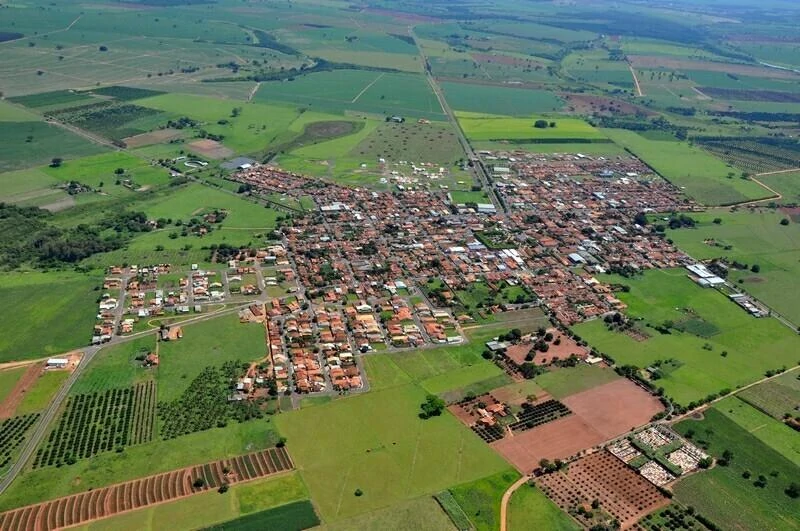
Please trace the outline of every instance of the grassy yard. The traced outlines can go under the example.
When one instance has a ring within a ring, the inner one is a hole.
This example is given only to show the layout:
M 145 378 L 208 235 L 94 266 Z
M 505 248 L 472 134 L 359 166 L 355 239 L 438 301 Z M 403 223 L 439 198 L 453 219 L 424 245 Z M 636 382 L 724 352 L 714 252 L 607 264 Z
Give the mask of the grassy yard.
M 675 359 L 677 367 L 665 373 L 657 384 L 679 403 L 684 405 L 726 388 L 732 389 L 759 379 L 767 370 L 797 364 L 796 335 L 775 319 L 753 318 L 719 292 L 695 285 L 682 270 L 653 270 L 631 279 L 616 277 L 603 278 L 605 282 L 619 283 L 630 286 L 630 292 L 617 294 L 628 306 L 627 315 L 637 319 L 637 326 L 650 337 L 640 342 L 626 334 L 608 330 L 601 319 L 575 326 L 575 331 L 592 345 L 611 356 L 618 364 L 629 364 L 644 368 L 659 360 Z M 674 329 L 668 334 L 662 334 L 646 325 L 660 326 L 669 321 L 677 327 L 690 321 L 701 324 L 713 334 L 704 337 Z
M 700 421 L 686 420 L 675 426 L 682 435 L 692 430 L 696 442 L 705 441 L 711 454 L 719 458 L 726 449 L 734 454 L 729 466 L 716 466 L 711 470 L 692 475 L 678 482 L 674 489 L 676 499 L 687 505 L 691 505 L 723 529 L 743 529 L 750 530 L 781 529 L 785 530 L 800 529 L 800 506 L 782 491 L 800 475 L 798 467 L 749 433 L 736 423 L 714 408 L 704 412 L 704 419 Z M 766 477 L 766 486 L 762 488 L 753 485 L 760 474 Z M 746 470 L 751 473 L 749 478 L 742 477 Z M 772 476 L 772 472 L 778 472 L 777 477 Z
M 725 258 L 749 265 L 747 270 L 731 269 L 730 280 L 737 282 L 739 286 L 773 308 L 796 324 L 800 324 L 800 300 L 791 288 L 800 274 L 800 224 L 793 222 L 786 226 L 781 225 L 780 221 L 788 217 L 780 212 L 766 209 L 760 211 L 710 212 L 691 215 L 698 222 L 695 229 L 668 230 L 668 235 L 678 247 L 697 259 Z M 748 269 L 757 264 L 761 270 L 755 274 Z M 718 217 L 722 223 L 712 223 Z
M 87 344 L 91 336 L 96 312 L 96 299 L 99 293 L 93 290 L 100 282 L 100 278 L 72 273 L 30 273 L 0 274 L 0 297 L 4 302 L 0 312 L 0 362 L 27 359 L 33 359 L 60 353 Z
M 213 490 L 179 500 L 142 509 L 98 521 L 73 529 L 83 531 L 118 531 L 158 530 L 168 527 L 177 531 L 187 531 L 221 523 L 243 516 L 293 502 L 307 499 L 308 492 L 300 476 L 296 471 L 284 475 L 231 486 L 226 494 L 220 494 Z
M 513 531 L 522 531 L 534 529 L 546 529 L 550 531 L 574 531 L 582 528 L 571 519 L 540 490 L 531 486 L 521 486 L 512 496 L 509 503 L 508 516 L 508 530 Z
M 456 419 L 448 414 L 426 420 L 418 418 L 419 406 L 426 393 L 416 385 L 406 384 L 283 414 L 276 418 L 279 429 L 287 439 L 292 455 L 324 520 L 329 523 L 345 519 L 402 501 L 437 492 L 454 484 L 470 481 L 504 470 L 507 465 Z M 336 429 L 315 429 L 320 426 L 336 426 Z M 354 496 L 356 489 L 363 491 L 363 496 Z M 330 453 L 331 448 L 337 448 L 335 459 Z M 314 430 L 315 437 L 308 437 L 309 430 Z
M 769 193 L 754 182 L 739 178 L 739 172 L 699 148 L 691 146 L 685 142 L 650 140 L 632 131 L 616 129 L 603 129 L 604 133 L 615 142 L 629 150 L 649 165 L 670 182 L 684 190 L 686 194 L 702 204 L 715 205 L 728 205 L 750 200 L 768 197 Z M 735 173 L 731 179 L 726 176 L 731 172 Z

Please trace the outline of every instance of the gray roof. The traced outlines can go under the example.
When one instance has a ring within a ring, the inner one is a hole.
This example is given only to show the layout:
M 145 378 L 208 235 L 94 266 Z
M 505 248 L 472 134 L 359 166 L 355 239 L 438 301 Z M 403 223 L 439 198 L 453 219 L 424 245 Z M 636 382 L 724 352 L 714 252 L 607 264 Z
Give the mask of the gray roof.
M 257 162 L 253 159 L 245 157 L 237 157 L 221 164 L 220 167 L 224 169 L 230 170 L 234 170 L 245 164 L 253 164 Z

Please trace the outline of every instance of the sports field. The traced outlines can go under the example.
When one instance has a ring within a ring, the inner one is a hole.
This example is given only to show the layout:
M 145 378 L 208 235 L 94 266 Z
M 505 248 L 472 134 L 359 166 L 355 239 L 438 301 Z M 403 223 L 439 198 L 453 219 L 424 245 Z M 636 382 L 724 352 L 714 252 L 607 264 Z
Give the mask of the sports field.
M 741 179 L 737 171 L 701 149 L 691 146 L 684 142 L 657 140 L 650 140 L 632 131 L 613 129 L 604 129 L 603 133 L 620 145 L 629 150 L 649 165 L 670 182 L 684 190 L 688 195 L 702 204 L 715 205 L 728 205 L 768 197 L 772 195 L 752 181 Z M 735 173 L 731 179 L 727 177 L 730 172 Z
M 416 385 L 406 384 L 283 414 L 274 420 L 291 447 L 292 456 L 324 520 L 332 522 L 364 513 L 395 503 L 439 491 L 452 485 L 481 478 L 504 469 L 507 465 L 458 420 L 448 414 L 422 421 L 418 416 L 419 405 L 425 399 L 425 392 Z M 354 496 L 356 489 L 363 491 L 363 496 Z M 308 437 L 309 430 L 314 430 L 315 437 Z M 335 447 L 336 455 L 330 453 Z
M 780 529 L 786 530 L 800 529 L 800 506 L 783 492 L 800 474 L 800 468 L 761 441 L 715 408 L 705 411 L 703 421 L 685 420 L 676 425 L 676 429 L 685 436 L 691 429 L 694 443 L 706 443 L 710 454 L 717 458 L 721 457 L 725 450 L 729 450 L 733 456 L 728 466 L 717 465 L 711 470 L 692 475 L 679 481 L 674 489 L 676 499 L 682 503 L 692 506 L 723 529 L 745 529 L 749 530 Z M 766 486 L 760 487 L 754 485 L 760 476 L 764 476 Z
M 609 355 L 620 365 L 629 364 L 644 368 L 659 360 L 677 360 L 656 384 L 663 387 L 668 395 L 683 405 L 724 389 L 732 389 L 762 378 L 765 371 L 783 366 L 793 366 L 796 362 L 795 335 L 775 319 L 752 317 L 717 291 L 701 288 L 688 279 L 684 270 L 653 270 L 633 278 L 606 277 L 602 280 L 630 286 L 630 292 L 617 294 L 628 306 L 627 315 L 639 320 L 636 325 L 650 337 L 643 342 L 623 333 L 608 331 L 602 319 L 578 325 L 573 329 L 599 351 Z M 646 325 L 659 326 L 669 320 L 677 327 L 690 324 L 706 338 L 673 328 L 669 334 L 662 334 Z
M 493 141 L 504 140 L 515 141 L 519 143 L 542 143 L 578 141 L 608 141 L 604 134 L 582 120 L 557 116 L 534 116 L 522 118 L 514 118 L 477 113 L 461 112 L 457 114 L 459 123 L 469 139 L 475 141 Z M 548 127 L 538 128 L 533 125 L 538 121 L 545 121 Z M 576 151 L 581 149 L 580 144 L 573 147 Z
M 780 224 L 782 219 L 788 219 L 787 215 L 779 211 L 764 209 L 756 211 L 718 212 L 714 211 L 692 215 L 698 222 L 695 229 L 668 230 L 668 234 L 678 247 L 696 259 L 705 259 L 725 257 L 731 262 L 735 261 L 748 266 L 740 271 L 732 267 L 728 278 L 796 324 L 800 324 L 800 300 L 791 289 L 800 273 L 800 224 L 793 222 L 785 226 Z M 750 271 L 754 264 L 760 266 L 757 273 Z M 718 224 L 713 222 L 717 217 L 722 221 Z
M 0 298 L 5 302 L 0 309 L 0 320 L 7 331 L 26 330 L 24 334 L 6 332 L 0 336 L 0 361 L 34 359 L 60 353 L 87 344 L 91 336 L 95 318 L 97 292 L 93 290 L 101 280 L 96 277 L 66 272 L 35 273 L 31 272 L 22 275 L 0 274 Z

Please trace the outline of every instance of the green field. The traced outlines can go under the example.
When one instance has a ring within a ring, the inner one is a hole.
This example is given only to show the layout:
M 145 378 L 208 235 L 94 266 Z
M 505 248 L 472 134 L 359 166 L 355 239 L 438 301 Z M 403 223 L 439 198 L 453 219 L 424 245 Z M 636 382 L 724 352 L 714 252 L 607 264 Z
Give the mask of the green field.
M 52 399 L 69 375 L 68 371 L 46 371 L 38 378 L 31 388 L 26 391 L 23 398 L 15 412 L 16 415 L 24 415 L 44 410 L 49 406 Z
M 611 369 L 581 364 L 573 368 L 563 368 L 551 370 L 536 377 L 534 382 L 553 396 L 560 399 L 618 379 L 620 377 Z
M 0 100 L 0 123 L 5 122 L 18 122 L 38 121 L 40 117 L 27 110 L 14 105 L 8 102 Z
M 133 195 L 135 190 L 145 191 L 149 189 L 169 182 L 169 174 L 167 169 L 159 166 L 153 166 L 149 162 L 123 152 L 114 152 L 91 157 L 87 157 L 72 161 L 64 162 L 59 168 L 45 167 L 41 169 L 44 173 L 60 182 L 76 181 L 89 186 L 98 191 L 98 194 L 89 194 L 88 199 L 100 199 L 104 197 L 129 197 Z M 132 184 L 130 188 L 122 185 L 124 180 L 130 180 Z M 76 197 L 78 201 L 86 199 L 85 194 L 81 194 Z M 125 170 L 121 176 L 114 173 L 117 169 Z
M 682 503 L 695 507 L 699 512 L 724 529 L 782 529 L 787 530 L 800 528 L 800 506 L 783 492 L 791 481 L 795 481 L 800 473 L 800 469 L 795 465 L 714 408 L 704 411 L 704 420 L 685 420 L 675 426 L 682 435 L 692 429 L 694 442 L 705 441 L 711 454 L 718 458 L 727 449 L 734 454 L 729 466 L 716 466 L 711 470 L 692 475 L 679 481 L 674 489 L 676 499 Z M 760 474 L 766 477 L 766 486 L 762 488 L 753 485 Z M 749 471 L 751 475 L 748 480 L 743 477 L 744 471 Z M 777 477 L 772 476 L 772 472 L 778 472 Z
M 410 501 L 397 503 L 388 507 L 354 517 L 346 520 L 323 525 L 316 529 L 320 531 L 357 531 L 364 530 L 403 531 L 411 529 L 422 531 L 456 531 L 451 521 L 434 499 L 428 495 Z
M 31 168 L 15 171 L 0 174 L 0 179 L 3 189 L 0 193 L 0 200 L 24 206 L 43 206 L 56 204 L 60 202 L 74 204 L 74 199 L 64 191 L 56 187 L 60 182 L 47 174 L 39 168 Z
M 450 491 L 477 531 L 490 531 L 499 529 L 500 523 L 500 507 L 503 494 L 520 476 L 516 470 L 512 469 L 506 470 L 478 480 L 451 488 Z
M 791 290 L 800 271 L 800 224 L 794 222 L 785 227 L 779 222 L 788 217 L 780 212 L 765 209 L 760 211 L 710 212 L 692 215 L 698 222 L 696 229 L 668 230 L 668 235 L 678 247 L 697 259 L 724 258 L 749 265 L 744 271 L 731 268 L 729 279 L 738 283 L 739 287 L 750 293 L 796 324 L 800 324 L 800 301 Z M 756 263 L 761 270 L 756 274 L 748 270 Z M 722 221 L 719 225 L 712 222 L 717 217 Z M 712 240 L 715 244 L 706 243 Z
M 0 310 L 0 361 L 34 359 L 64 352 L 88 344 L 95 321 L 97 292 L 93 291 L 101 280 L 95 277 L 71 273 L 38 273 L 31 272 L 22 274 L 0 274 L 0 297 L 5 303 Z M 25 333 L 18 332 L 25 329 Z
M 529 116 L 533 114 L 559 111 L 563 106 L 563 100 L 550 92 L 542 90 L 515 88 L 510 88 L 499 86 L 466 84 L 462 83 L 444 82 L 441 85 L 450 106 L 457 111 L 462 111 L 507 116 Z
M 553 143 L 575 141 L 585 142 L 608 141 L 604 134 L 582 120 L 557 116 L 534 116 L 522 118 L 514 118 L 469 112 L 462 112 L 457 114 L 459 123 L 467 137 L 473 141 L 491 141 L 510 140 L 512 144 L 521 143 Z M 548 123 L 548 127 L 544 128 L 534 127 L 534 123 L 542 119 Z M 582 149 L 581 145 L 576 145 L 573 149 L 577 151 Z M 550 128 L 550 122 L 556 125 Z
M 59 157 L 65 159 L 73 159 L 106 151 L 105 149 L 73 133 L 56 126 L 39 121 L 18 121 L 20 122 L 3 121 L 0 130 L 0 172 L 22 169 L 50 162 L 52 158 Z
M 242 484 L 232 485 L 226 493 L 220 494 L 213 490 L 188 497 L 183 499 L 149 507 L 97 521 L 87 525 L 73 529 L 83 531 L 112 531 L 157 530 L 168 527 L 177 531 L 186 531 L 233 520 L 241 516 L 255 513 L 290 503 L 306 499 L 309 495 L 297 471 L 276 477 L 258 480 Z
M 768 197 L 772 195 L 752 181 L 739 178 L 739 172 L 699 148 L 691 146 L 687 143 L 674 141 L 650 140 L 634 132 L 616 129 L 604 129 L 603 132 L 612 140 L 630 151 L 645 162 L 671 183 L 685 191 L 685 193 L 702 204 L 715 205 L 728 205 Z M 730 172 L 735 173 L 731 179 L 727 177 Z
M 800 439 L 792 428 L 768 416 L 737 397 L 730 397 L 719 402 L 713 407 L 768 446 L 796 465 L 800 467 Z
M 353 149 L 352 154 L 357 156 L 377 158 L 381 157 L 391 161 L 398 161 L 402 160 L 415 162 L 419 164 L 426 162 L 449 165 L 463 157 L 463 152 L 457 140 L 455 133 L 449 125 L 436 123 L 424 124 L 407 122 L 402 124 L 392 123 L 384 123 L 378 126 L 377 130 L 364 139 Z
M 284 505 L 237 518 L 237 519 L 205 528 L 210 531 L 257 531 L 279 527 L 287 529 L 306 529 L 317 526 L 320 522 L 310 501 L 304 500 Z
M 617 294 L 628 306 L 627 315 L 641 320 L 636 325 L 650 337 L 645 341 L 638 341 L 623 333 L 608 331 L 601 319 L 578 325 L 573 329 L 599 351 L 609 355 L 620 365 L 629 364 L 644 368 L 659 360 L 676 359 L 679 367 L 665 373 L 655 384 L 664 388 L 667 394 L 683 405 L 724 389 L 733 389 L 762 378 L 765 371 L 783 366 L 793 366 L 797 363 L 795 334 L 775 319 L 753 318 L 719 292 L 699 287 L 690 280 L 682 270 L 652 270 L 631 279 L 616 277 L 603 277 L 604 281 L 630 286 L 630 292 Z M 666 320 L 678 325 L 687 320 L 699 319 L 716 327 L 720 332 L 710 337 L 700 337 L 676 329 L 666 336 L 645 325 L 662 325 Z
M 800 203 L 800 172 L 787 172 L 778 174 L 759 176 L 758 180 L 780 193 L 783 197 L 777 202 L 780 204 L 791 204 Z
M 545 529 L 555 531 L 569 531 L 581 529 L 579 525 L 571 519 L 563 512 L 538 489 L 534 486 L 528 486 L 522 485 L 511 497 L 508 510 L 508 530 L 513 531 L 522 531 L 534 529 Z
M 454 484 L 475 480 L 507 468 L 503 461 L 456 419 L 448 414 L 422 421 L 417 415 L 425 394 L 417 385 L 405 384 L 283 414 L 275 419 L 280 431 L 287 439 L 293 457 L 325 522 L 334 522 L 402 501 L 437 492 Z M 309 430 L 324 425 L 337 427 L 330 430 L 316 430 L 313 438 L 308 437 Z M 330 454 L 330 448 L 337 448 L 335 459 Z M 356 489 L 363 491 L 363 496 L 354 496 Z
M 267 102 L 282 101 L 307 106 L 312 110 L 339 113 L 349 110 L 385 116 L 396 114 L 417 118 L 422 117 L 435 120 L 444 120 L 444 114 L 432 90 L 423 76 L 415 74 L 404 74 L 357 70 L 337 70 L 330 72 L 319 72 L 301 76 L 292 81 L 263 82 L 256 95 L 256 100 Z

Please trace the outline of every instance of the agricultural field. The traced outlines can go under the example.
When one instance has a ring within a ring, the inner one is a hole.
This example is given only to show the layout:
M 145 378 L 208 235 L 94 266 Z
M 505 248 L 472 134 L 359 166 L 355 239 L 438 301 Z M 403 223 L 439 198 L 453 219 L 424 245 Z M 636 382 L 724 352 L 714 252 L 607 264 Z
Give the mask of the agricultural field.
M 0 172 L 22 169 L 50 162 L 52 158 L 73 159 L 103 152 L 104 148 L 58 126 L 41 121 L 27 120 L 18 122 L 12 121 L 3 121 L 0 130 Z
M 787 414 L 791 415 L 800 402 L 800 379 L 795 371 L 785 373 L 768 381 L 747 389 L 738 394 L 737 397 L 763 412 L 781 421 Z
M 581 364 L 575 367 L 554 369 L 535 377 L 535 383 L 556 398 L 560 399 L 619 379 L 618 375 L 611 369 L 602 367 Z
M 413 529 L 423 531 L 457 531 L 452 522 L 433 498 L 428 496 L 424 496 L 407 502 L 402 502 L 339 522 L 326 523 L 319 527 L 319 531 L 356 531 L 360 529 L 377 529 L 390 531 L 400 531 L 406 529 Z
M 3 471 L 9 465 L 16 455 L 17 451 L 25 441 L 28 432 L 39 418 L 39 413 L 32 414 L 3 419 L 0 423 L 0 471 Z
M 737 284 L 739 288 L 745 290 L 794 323 L 800 323 L 800 302 L 792 293 L 790 288 L 800 270 L 800 225 L 794 221 L 784 226 L 780 220 L 791 218 L 779 210 L 760 209 L 756 210 L 729 212 L 711 212 L 691 214 L 698 222 L 694 229 L 667 230 L 668 235 L 680 249 L 697 259 L 725 258 L 731 263 L 735 262 L 748 266 L 740 268 L 731 267 L 728 279 Z M 758 265 L 757 271 L 752 270 L 754 265 Z M 718 218 L 721 223 L 713 223 Z
M 740 178 L 737 171 L 720 160 L 700 149 L 678 141 L 649 140 L 635 132 L 615 129 L 604 129 L 603 132 L 612 140 L 630 151 L 649 165 L 666 179 L 683 190 L 689 196 L 702 204 L 713 205 L 729 205 L 750 200 L 767 198 L 772 194 L 753 181 Z
M 800 203 L 800 172 L 781 172 L 768 175 L 760 175 L 756 178 L 764 184 L 779 193 L 782 197 L 775 201 L 779 204 L 795 204 Z
M 474 529 L 481 531 L 489 531 L 500 528 L 500 502 L 503 494 L 519 477 L 519 473 L 512 469 L 508 469 L 496 474 L 468 483 L 463 484 L 450 488 L 450 492 L 469 520 Z
M 325 522 L 334 522 L 402 501 L 437 492 L 454 484 L 471 481 L 503 470 L 507 465 L 457 420 L 449 415 L 423 420 L 417 416 L 418 406 L 426 394 L 416 385 L 406 384 L 283 414 L 274 420 L 292 447 L 292 455 Z M 335 425 L 340 429 L 318 431 L 314 441 L 305 436 L 309 428 L 323 423 Z M 335 447 L 341 449 L 338 458 L 332 459 L 327 449 Z M 355 497 L 355 490 L 360 489 L 363 494 Z M 374 475 L 373 470 L 381 470 L 381 475 Z
M 26 392 L 22 400 L 17 407 L 15 414 L 20 415 L 26 415 L 42 411 L 47 408 L 53 398 L 70 374 L 66 371 L 58 370 L 60 371 L 48 371 L 43 373 Z
M 528 116 L 539 113 L 556 112 L 562 109 L 564 102 L 559 97 L 548 91 L 534 89 L 516 88 L 510 88 L 501 86 L 470 84 L 450 82 L 441 82 L 448 103 L 454 110 L 467 112 L 506 116 Z
M 603 280 L 630 286 L 630 292 L 617 294 L 628 306 L 627 315 L 636 320 L 637 330 L 642 332 L 647 339 L 639 340 L 622 332 L 610 331 L 601 319 L 574 326 L 575 332 L 601 352 L 608 354 L 620 365 L 631 365 L 644 368 L 658 361 L 676 360 L 663 368 L 661 378 L 653 383 L 665 389 L 666 394 L 683 406 L 712 394 L 756 381 L 768 370 L 794 365 L 797 361 L 793 344 L 797 340 L 790 330 L 775 319 L 767 318 L 757 319 L 749 315 L 719 292 L 699 287 L 690 280 L 682 270 L 647 271 L 631 279 L 607 277 Z M 707 325 L 697 329 L 702 335 L 680 331 L 681 325 L 690 321 Z M 668 335 L 654 329 L 668 321 L 672 324 Z
M 28 369 L 26 366 L 22 366 L 15 368 L 7 369 L 0 371 L 0 404 L 2 404 L 11 393 L 23 375 Z
M 293 81 L 276 81 L 263 83 L 256 94 L 256 101 L 285 102 L 307 106 L 310 110 L 335 113 L 342 113 L 347 110 L 385 116 L 390 116 L 395 114 L 416 118 L 425 118 L 433 120 L 444 120 L 444 114 L 434 94 L 424 77 L 419 75 L 356 70 L 335 70 L 337 71 L 307 74 L 297 78 Z
M 525 118 L 511 118 L 474 113 L 458 113 L 458 120 L 464 132 L 471 141 L 496 141 L 507 140 L 513 143 L 570 143 L 609 142 L 601 132 L 582 120 L 557 116 L 536 116 Z M 546 122 L 544 128 L 534 127 L 539 120 Z M 583 146 L 575 146 L 576 150 Z
M 800 154 L 798 154 L 798 146 L 797 141 L 766 138 L 766 139 L 730 138 L 726 139 L 713 139 L 703 140 L 699 142 L 704 149 L 739 170 L 752 174 L 769 173 L 800 168 Z
M 798 467 L 715 408 L 704 411 L 702 420 L 684 420 L 674 427 L 684 436 L 691 434 L 694 442 L 705 447 L 718 460 L 727 449 L 733 455 L 727 466 L 717 465 L 711 470 L 689 476 L 679 481 L 674 489 L 676 499 L 680 502 L 694 507 L 702 514 L 722 528 L 738 527 L 744 529 L 798 529 L 800 525 L 800 507 L 783 492 L 799 475 Z M 760 475 L 764 477 L 763 487 L 757 486 Z
M 94 326 L 97 294 L 94 290 L 100 283 L 100 278 L 65 272 L 44 273 L 30 272 L 19 275 L 8 273 L 0 275 L 0 297 L 5 303 L 0 310 L 0 329 L 4 331 L 0 336 L 0 361 L 34 359 L 56 354 L 87 344 Z M 16 334 L 11 332 L 22 329 L 28 330 L 26 334 Z

